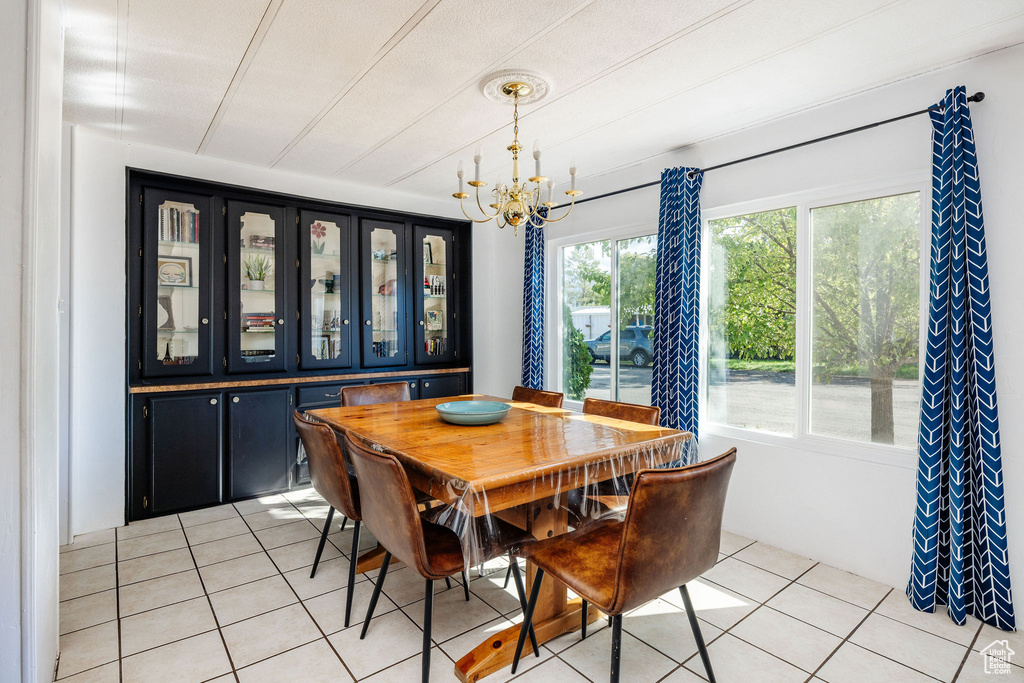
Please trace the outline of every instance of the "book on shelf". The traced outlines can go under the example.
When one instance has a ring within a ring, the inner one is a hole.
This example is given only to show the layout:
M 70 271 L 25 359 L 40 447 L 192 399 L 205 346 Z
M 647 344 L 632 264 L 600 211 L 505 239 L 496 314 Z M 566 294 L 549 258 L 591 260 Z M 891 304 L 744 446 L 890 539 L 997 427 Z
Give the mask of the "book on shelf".
M 189 243 L 197 243 L 199 238 L 199 213 L 192 209 L 181 210 L 173 207 L 161 207 L 159 211 L 158 224 L 158 240 L 163 241 L 171 241 Z

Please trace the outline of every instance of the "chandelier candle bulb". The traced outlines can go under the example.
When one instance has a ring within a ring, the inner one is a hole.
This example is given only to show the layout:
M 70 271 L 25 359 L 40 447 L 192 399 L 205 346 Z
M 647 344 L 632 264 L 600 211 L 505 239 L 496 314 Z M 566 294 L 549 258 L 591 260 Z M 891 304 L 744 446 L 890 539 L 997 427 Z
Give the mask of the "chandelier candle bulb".
M 571 178 L 571 186 L 570 191 L 575 191 L 576 189 L 575 185 L 576 179 L 576 172 L 577 170 L 575 160 L 573 160 L 570 166 L 569 171 Z
M 482 147 L 478 146 L 475 152 L 474 158 L 475 168 L 475 181 L 480 183 L 481 171 L 482 151 Z
M 535 177 L 538 179 L 542 178 L 541 167 L 541 151 L 539 147 L 539 141 L 535 141 L 533 153 L 533 156 L 535 160 Z M 539 180 L 535 182 L 540 182 Z
M 547 204 L 553 204 L 553 194 L 554 180 L 550 178 L 547 182 Z
M 460 160 L 457 171 L 457 176 L 459 180 L 459 192 L 460 194 L 464 192 L 464 175 L 463 164 Z

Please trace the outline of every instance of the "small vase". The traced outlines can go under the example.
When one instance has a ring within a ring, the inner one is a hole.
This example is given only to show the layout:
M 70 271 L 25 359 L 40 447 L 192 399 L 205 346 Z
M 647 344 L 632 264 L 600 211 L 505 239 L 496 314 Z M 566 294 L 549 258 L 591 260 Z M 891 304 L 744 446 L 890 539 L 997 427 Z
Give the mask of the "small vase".
M 264 290 L 264 280 L 249 280 L 248 285 L 249 290 Z

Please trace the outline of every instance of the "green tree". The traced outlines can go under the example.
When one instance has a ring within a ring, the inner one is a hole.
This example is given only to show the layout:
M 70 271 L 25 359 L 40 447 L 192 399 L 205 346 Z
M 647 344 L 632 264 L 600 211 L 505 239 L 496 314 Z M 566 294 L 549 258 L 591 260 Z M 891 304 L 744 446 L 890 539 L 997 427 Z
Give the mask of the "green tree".
M 654 314 L 656 274 L 656 236 L 646 236 L 619 242 L 619 266 L 618 271 L 619 279 L 618 288 L 620 325 L 640 324 Z
M 570 399 L 582 400 L 590 384 L 593 368 L 591 364 L 591 357 L 582 332 L 574 325 L 569 308 L 566 304 L 563 308 L 563 320 L 566 327 L 563 356 L 565 360 L 564 369 L 563 385 Z
M 864 370 L 871 380 L 871 434 L 873 442 L 894 443 L 893 383 L 897 370 L 906 363 L 917 363 L 919 350 L 919 301 L 920 215 L 919 194 L 913 193 L 815 209 L 812 213 L 814 281 L 814 369 L 817 376 L 826 379 L 852 365 Z
M 717 220 L 711 223 L 713 246 L 711 262 L 709 321 L 710 330 L 724 330 L 724 339 L 713 340 L 718 345 L 727 344 L 727 348 L 716 348 L 713 357 L 752 359 L 794 360 L 795 356 L 796 286 L 796 207 Z
M 602 267 L 595 253 L 594 243 L 574 245 L 564 251 L 563 274 L 563 300 L 572 309 L 589 306 L 610 306 L 611 288 L 610 272 Z

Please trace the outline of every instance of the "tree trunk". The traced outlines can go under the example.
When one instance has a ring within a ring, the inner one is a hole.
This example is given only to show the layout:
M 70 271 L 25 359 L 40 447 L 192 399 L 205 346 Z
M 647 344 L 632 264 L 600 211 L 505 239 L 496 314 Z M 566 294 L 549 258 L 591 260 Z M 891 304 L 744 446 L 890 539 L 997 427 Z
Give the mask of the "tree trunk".
M 893 394 L 893 381 L 896 370 L 883 367 L 871 366 L 870 371 L 871 393 L 871 441 L 877 443 L 894 444 Z

